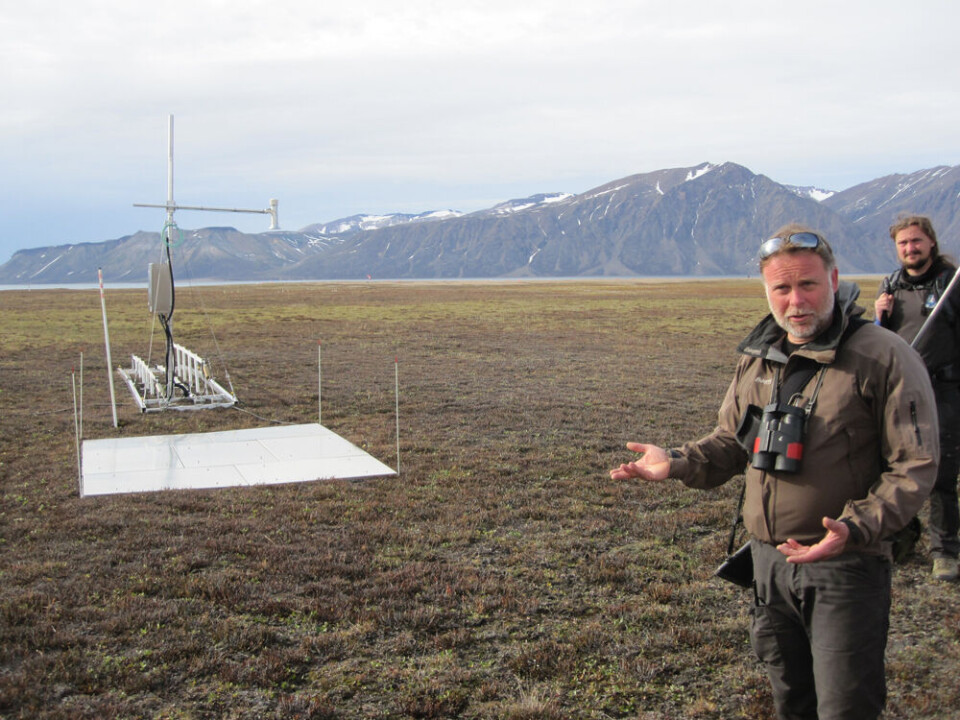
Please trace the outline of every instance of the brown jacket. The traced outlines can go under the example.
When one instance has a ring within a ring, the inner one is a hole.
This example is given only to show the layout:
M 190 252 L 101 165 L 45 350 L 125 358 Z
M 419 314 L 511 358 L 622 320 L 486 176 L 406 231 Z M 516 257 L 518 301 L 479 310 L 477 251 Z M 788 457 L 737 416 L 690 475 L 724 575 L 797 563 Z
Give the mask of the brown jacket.
M 821 540 L 825 532 L 822 517 L 846 520 L 852 529 L 848 549 L 889 556 L 889 543 L 882 540 L 907 524 L 919 510 L 934 484 L 939 454 L 936 407 L 930 381 L 920 356 L 895 334 L 866 322 L 844 337 L 848 323 L 864 311 L 852 303 L 860 293 L 854 284 L 840 283 L 833 326 L 793 354 L 807 356 L 824 365 L 821 390 L 807 422 L 800 472 L 789 473 L 746 468 L 746 495 L 743 512 L 746 529 L 761 541 L 777 544 L 791 538 L 808 545 Z M 750 404 L 762 408 L 769 403 L 777 366 L 787 375 L 797 362 L 780 351 L 784 334 L 769 314 L 737 348 L 743 354 L 719 412 L 718 426 L 709 436 L 686 444 L 673 453 L 670 475 L 695 488 L 716 487 L 743 471 L 749 456 L 734 436 L 739 422 Z M 814 393 L 816 378 L 804 387 L 802 405 Z

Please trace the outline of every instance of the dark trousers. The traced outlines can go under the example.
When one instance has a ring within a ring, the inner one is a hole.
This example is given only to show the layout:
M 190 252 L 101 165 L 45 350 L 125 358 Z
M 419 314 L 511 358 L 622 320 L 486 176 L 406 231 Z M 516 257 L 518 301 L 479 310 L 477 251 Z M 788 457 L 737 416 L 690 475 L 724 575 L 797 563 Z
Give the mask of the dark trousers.
M 757 656 L 766 666 L 780 720 L 875 720 L 882 712 L 886 698 L 884 656 L 888 631 L 891 590 L 891 570 L 889 562 L 881 557 L 855 553 L 846 553 L 833 559 L 807 564 L 792 564 L 773 546 L 752 540 L 756 583 L 756 602 L 752 612 L 751 641 Z
M 941 454 L 936 482 L 930 497 L 929 541 L 931 554 L 935 557 L 957 557 L 960 552 L 960 540 L 957 535 L 960 530 L 960 508 L 958 504 L 958 473 L 960 466 L 960 386 L 955 383 L 935 383 L 934 387 L 939 418 Z

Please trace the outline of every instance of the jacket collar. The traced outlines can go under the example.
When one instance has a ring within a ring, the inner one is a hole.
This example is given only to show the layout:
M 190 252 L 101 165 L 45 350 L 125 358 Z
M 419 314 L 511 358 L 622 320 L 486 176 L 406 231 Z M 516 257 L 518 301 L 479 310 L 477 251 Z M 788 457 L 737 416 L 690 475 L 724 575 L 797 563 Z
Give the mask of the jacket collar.
M 855 303 L 861 290 L 854 282 L 840 281 L 835 300 L 833 321 L 827 329 L 815 338 L 801 347 L 796 353 L 826 364 L 833 361 L 842 336 L 852 318 L 862 315 L 866 311 Z M 786 334 L 770 313 L 758 324 L 738 346 L 737 350 L 742 354 L 785 364 L 788 359 L 782 350 L 782 342 Z

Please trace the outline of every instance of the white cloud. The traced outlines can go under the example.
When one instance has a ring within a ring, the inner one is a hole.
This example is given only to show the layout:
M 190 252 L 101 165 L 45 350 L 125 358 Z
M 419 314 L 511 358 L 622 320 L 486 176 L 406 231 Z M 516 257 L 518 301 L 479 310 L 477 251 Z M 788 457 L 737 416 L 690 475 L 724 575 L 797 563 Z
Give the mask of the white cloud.
M 0 167 L 0 210 L 8 223 L 0 232 L 0 263 L 17 247 L 110 237 L 139 229 L 126 204 L 154 198 L 165 191 L 166 115 L 177 115 L 177 195 L 211 203 L 281 198 L 281 218 L 294 227 L 360 212 L 420 211 L 448 207 L 465 210 L 536 192 L 577 191 L 633 173 L 730 159 L 786 183 L 839 189 L 881 174 L 960 162 L 960 146 L 952 120 L 960 110 L 953 32 L 960 7 L 934 0 L 785 4 L 749 0 L 656 2 L 650 0 L 540 1 L 355 0 L 349 3 L 174 0 L 158 5 L 103 0 L 37 1 L 7 7 L 0 16 Z M 46 206 L 44 222 L 23 215 Z

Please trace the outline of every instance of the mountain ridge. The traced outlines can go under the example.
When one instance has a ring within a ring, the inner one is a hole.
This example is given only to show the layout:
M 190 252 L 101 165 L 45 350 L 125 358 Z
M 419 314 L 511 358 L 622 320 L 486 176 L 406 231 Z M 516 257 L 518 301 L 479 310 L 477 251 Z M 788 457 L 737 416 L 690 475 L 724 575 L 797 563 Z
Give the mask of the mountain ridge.
M 841 273 L 875 273 L 889 271 L 896 261 L 886 230 L 897 214 L 907 211 L 931 215 L 945 250 L 956 254 L 960 235 L 960 167 L 939 166 L 906 174 L 889 175 L 840 191 L 783 185 L 733 162 L 705 163 L 690 167 L 665 169 L 622 177 L 578 194 L 550 192 L 509 200 L 479 211 L 435 210 L 417 214 L 356 215 L 291 231 L 244 234 L 229 226 L 182 230 L 170 245 L 175 269 L 191 278 L 220 281 L 483 278 L 502 277 L 740 276 L 756 273 L 755 252 L 762 238 L 787 222 L 800 221 L 821 231 L 834 247 Z M 0 268 L 0 284 L 96 283 L 98 267 L 112 283 L 145 280 L 147 263 L 161 261 L 160 233 L 139 231 L 113 240 L 20 250 Z

